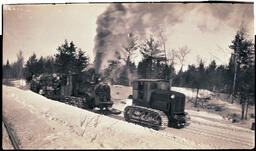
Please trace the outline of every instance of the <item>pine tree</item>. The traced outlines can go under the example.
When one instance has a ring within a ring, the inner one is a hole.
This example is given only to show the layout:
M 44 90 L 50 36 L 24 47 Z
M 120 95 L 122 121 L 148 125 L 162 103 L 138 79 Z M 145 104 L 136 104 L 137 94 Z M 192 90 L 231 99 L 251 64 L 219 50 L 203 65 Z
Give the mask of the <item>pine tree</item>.
M 250 96 L 250 91 L 251 93 L 250 87 L 251 81 L 250 77 L 250 71 L 251 72 L 254 61 L 255 61 L 253 51 L 254 53 L 253 44 L 251 40 L 247 40 L 246 35 L 246 29 L 242 26 L 238 31 L 236 35 L 234 40 L 232 41 L 232 45 L 230 45 L 230 48 L 234 50 L 235 62 L 234 82 L 233 87 L 233 94 L 231 97 L 231 103 L 233 103 L 233 96 L 236 90 L 240 99 L 240 103 L 242 107 L 242 115 L 241 119 L 243 120 L 244 118 L 244 114 L 245 106 L 246 102 L 248 105 L 248 96 Z M 236 69 L 240 69 L 239 73 Z M 254 78 L 255 77 L 251 77 L 252 78 Z
M 28 61 L 26 62 L 25 69 L 25 77 L 28 82 L 30 82 L 32 78 L 32 76 L 38 73 L 38 69 L 37 65 L 38 61 L 37 60 L 36 55 L 34 52 L 33 55 L 29 57 Z
M 23 51 L 22 53 L 21 49 L 17 55 L 17 62 L 14 64 L 16 64 L 16 68 L 17 78 L 19 78 L 19 79 L 24 77 L 24 69 L 23 68 L 24 62 Z
M 146 78 L 147 76 L 147 63 L 145 59 L 143 59 L 143 60 L 139 62 L 138 66 L 137 73 L 139 77 L 140 78 Z
M 240 27 L 239 31 L 238 29 L 236 36 L 235 34 L 235 38 L 232 42 L 232 45 L 230 45 L 230 48 L 234 50 L 234 57 L 235 69 L 234 73 L 233 88 L 233 92 L 231 96 L 231 103 L 233 103 L 233 96 L 235 93 L 237 78 L 237 68 L 239 68 L 241 64 L 241 66 L 247 66 L 250 64 L 251 52 L 251 48 L 253 45 L 251 41 L 246 39 L 246 30 L 244 27 Z
M 207 68 L 206 70 L 206 74 L 208 78 L 209 83 L 208 86 L 209 89 L 213 90 L 216 85 L 216 79 L 215 75 L 216 77 L 216 72 L 215 70 L 217 66 L 216 67 L 216 63 L 214 59 Z
M 195 106 L 197 106 L 198 95 L 200 90 L 200 89 L 205 88 L 206 82 L 205 70 L 203 60 L 202 62 L 202 58 L 198 67 L 195 72 L 192 72 L 192 81 L 193 79 L 192 85 L 195 86 L 197 92 L 196 97 Z
M 78 73 L 82 72 L 82 70 L 88 66 L 89 62 L 89 57 L 86 56 L 85 52 L 84 52 L 80 49 L 79 48 L 78 53 L 76 56 L 75 65 L 76 73 Z
M 125 52 L 125 56 L 124 60 L 126 65 L 126 71 L 124 71 L 123 76 L 127 75 L 128 85 L 131 85 L 132 77 L 133 79 L 132 70 L 132 59 L 134 55 L 134 53 L 137 48 L 137 39 L 131 32 L 128 36 L 128 40 L 127 40 L 128 42 L 126 46 L 123 46 L 124 52 Z
M 88 61 L 89 59 L 81 49 L 77 50 L 77 48 L 73 42 L 72 40 L 69 44 L 67 40 L 65 40 L 64 44 L 58 47 L 57 49 L 58 53 L 56 54 L 55 55 L 56 59 L 55 63 L 56 61 L 57 72 L 62 73 L 79 73 L 88 65 Z
M 154 73 L 153 72 L 155 69 L 155 64 L 159 61 L 165 61 L 165 55 L 164 51 L 159 48 L 160 46 L 159 42 L 154 39 L 153 36 L 150 36 L 150 38 L 146 40 L 142 47 L 140 51 L 143 57 L 143 61 L 144 59 L 147 66 L 146 67 L 146 78 L 150 78 L 154 77 Z
M 3 78 L 5 78 L 9 79 L 11 76 L 11 67 L 9 61 L 10 60 L 7 60 L 6 65 L 3 66 Z

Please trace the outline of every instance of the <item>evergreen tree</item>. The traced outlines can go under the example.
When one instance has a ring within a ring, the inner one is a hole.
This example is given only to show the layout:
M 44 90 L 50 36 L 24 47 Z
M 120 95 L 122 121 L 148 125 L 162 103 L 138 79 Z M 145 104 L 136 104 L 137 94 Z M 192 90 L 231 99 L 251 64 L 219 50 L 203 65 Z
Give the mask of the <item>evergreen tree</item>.
M 36 57 L 36 55 L 34 52 L 33 55 L 29 57 L 28 61 L 26 62 L 25 69 L 25 77 L 28 82 L 31 81 L 33 75 L 37 74 L 38 73 L 38 69 L 37 65 L 38 61 Z
M 141 48 L 141 50 L 140 51 L 143 57 L 144 62 L 145 60 L 146 74 L 146 78 L 154 78 L 154 76 L 158 73 L 153 73 L 154 69 L 156 72 L 156 63 L 161 61 L 165 61 L 164 52 L 164 51 L 159 48 L 160 46 L 159 42 L 154 39 L 152 35 L 149 39 L 147 39 Z
M 139 78 L 146 78 L 147 76 L 147 63 L 145 59 L 143 59 L 143 60 L 139 62 L 137 71 Z
M 53 57 L 52 56 L 48 56 L 48 58 L 47 56 L 45 60 L 44 58 L 44 72 L 47 73 L 55 73 L 56 72 L 55 61 Z
M 239 94 L 238 95 L 240 99 L 240 103 L 242 107 L 242 115 L 241 119 L 243 120 L 244 118 L 245 106 L 246 102 L 248 105 L 248 96 L 250 96 L 250 91 L 251 93 L 250 86 L 251 82 L 250 75 L 253 65 L 254 61 L 255 61 L 253 51 L 254 53 L 253 44 L 251 40 L 247 40 L 246 36 L 246 32 L 245 28 L 241 27 L 238 31 L 236 35 L 234 40 L 232 41 L 232 45 L 230 45 L 230 48 L 234 50 L 235 62 L 234 82 L 233 85 L 233 94 L 237 94 Z M 231 97 L 231 103 L 233 103 L 233 95 Z M 240 71 L 238 73 L 237 69 L 239 69 L 240 67 Z M 237 93 L 234 92 L 237 91 Z
M 58 53 L 55 55 L 56 59 L 57 71 L 60 73 L 65 73 L 74 72 L 74 68 L 75 53 L 76 49 L 73 43 L 73 42 L 70 43 L 70 45 L 66 39 L 65 42 L 65 43 L 57 48 Z
M 17 62 L 14 63 L 14 69 L 16 74 L 16 78 L 20 78 L 19 79 L 24 77 L 24 68 L 23 70 L 24 61 L 23 52 L 20 50 L 17 55 Z
M 208 78 L 209 83 L 208 85 L 208 89 L 212 90 L 215 89 L 216 78 L 215 75 L 216 77 L 216 72 L 215 70 L 217 66 L 216 67 L 216 63 L 214 59 L 207 68 L 206 70 L 206 74 Z
M 80 73 L 83 69 L 87 67 L 89 63 L 89 57 L 86 56 L 85 52 L 83 52 L 80 48 L 79 50 L 76 57 L 75 63 L 76 73 Z
M 240 28 L 237 32 L 235 36 L 235 38 L 232 42 L 232 43 L 229 47 L 234 50 L 234 57 L 235 69 L 234 73 L 233 88 L 233 92 L 231 96 L 231 103 L 233 103 L 233 95 L 236 94 L 236 90 L 237 90 L 236 86 L 239 86 L 236 84 L 237 80 L 237 70 L 240 66 L 247 66 L 250 64 L 251 56 L 252 51 L 251 51 L 253 44 L 251 41 L 246 39 L 246 30 L 244 27 L 240 27 Z
M 204 64 L 202 60 L 202 58 L 198 67 L 194 73 L 192 73 L 192 81 L 193 81 L 192 83 L 193 85 L 196 89 L 197 93 L 196 97 L 195 106 L 197 106 L 198 95 L 200 90 L 200 89 L 205 88 L 206 84 L 206 80 L 205 71 Z
M 3 78 L 5 78 L 9 79 L 11 76 L 11 67 L 9 61 L 10 60 L 7 60 L 6 65 L 3 66 Z
M 62 73 L 70 73 L 70 72 L 74 73 L 78 73 L 82 71 L 88 64 L 88 59 L 89 59 L 81 49 L 77 50 L 77 48 L 73 42 L 72 40 L 69 44 L 66 39 L 64 43 L 64 44 L 58 47 L 57 49 L 58 53 L 55 55 L 56 59 L 56 62 L 57 72 Z
M 39 60 L 39 62 L 38 60 L 36 67 L 37 65 L 37 74 L 41 74 L 45 72 L 45 62 L 43 57 L 41 56 Z
M 120 63 L 119 60 L 110 60 L 108 61 L 109 63 L 108 67 L 104 70 L 104 77 L 105 77 L 107 81 L 109 81 L 113 84 L 115 84 L 117 81 L 117 74 L 118 76 L 117 71 Z
M 133 80 L 132 69 L 132 58 L 136 49 L 137 49 L 137 39 L 131 32 L 128 36 L 128 40 L 127 40 L 128 42 L 125 47 L 124 45 L 123 48 L 125 53 L 125 57 L 124 59 L 126 66 L 124 70 L 127 70 L 123 72 L 123 78 L 125 78 L 124 76 L 126 75 L 127 78 L 126 78 L 128 81 L 128 85 L 131 85 L 131 81 Z

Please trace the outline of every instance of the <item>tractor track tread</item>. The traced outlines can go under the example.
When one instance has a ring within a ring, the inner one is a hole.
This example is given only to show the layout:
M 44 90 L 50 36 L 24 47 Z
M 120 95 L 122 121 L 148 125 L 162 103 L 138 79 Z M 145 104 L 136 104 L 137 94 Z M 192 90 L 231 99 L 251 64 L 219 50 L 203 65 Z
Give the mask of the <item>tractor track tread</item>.
M 158 129 L 166 129 L 164 128 L 168 127 L 168 120 L 169 122 L 168 118 L 165 113 L 159 110 L 154 109 L 140 106 L 133 105 L 131 106 L 127 106 L 124 112 L 124 116 L 125 120 L 129 121 L 127 122 L 132 122 L 144 125 L 150 127 L 156 127 Z M 161 125 L 157 125 L 151 124 L 146 121 L 139 120 L 133 119 L 129 120 L 126 118 L 127 114 L 126 116 L 126 111 L 128 108 L 132 108 L 136 109 L 137 108 L 138 110 L 142 110 L 141 109 L 149 111 L 153 113 L 157 113 L 161 118 Z

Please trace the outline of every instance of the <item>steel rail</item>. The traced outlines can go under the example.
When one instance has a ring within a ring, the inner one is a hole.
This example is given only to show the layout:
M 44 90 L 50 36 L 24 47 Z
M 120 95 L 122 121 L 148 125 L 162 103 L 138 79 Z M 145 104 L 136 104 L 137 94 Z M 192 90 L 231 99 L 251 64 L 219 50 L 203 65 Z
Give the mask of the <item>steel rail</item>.
M 10 128 L 7 123 L 4 117 L 2 115 L 2 120 L 6 129 L 8 135 L 13 146 L 15 150 L 19 150 L 20 148 L 17 142 L 17 139 L 16 138 L 11 131 Z

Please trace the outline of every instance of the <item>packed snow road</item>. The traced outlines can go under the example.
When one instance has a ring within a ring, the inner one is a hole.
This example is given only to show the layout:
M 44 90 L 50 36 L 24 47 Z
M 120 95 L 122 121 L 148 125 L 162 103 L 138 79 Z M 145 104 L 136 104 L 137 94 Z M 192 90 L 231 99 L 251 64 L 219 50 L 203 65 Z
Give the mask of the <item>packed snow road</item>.
M 196 112 L 191 110 L 187 110 L 191 117 L 191 124 L 184 128 L 179 129 L 173 128 L 167 128 L 162 131 L 158 132 L 164 135 L 171 134 L 178 137 L 193 141 L 197 144 L 207 144 L 213 148 L 226 149 L 243 149 L 254 148 L 255 142 L 255 132 L 251 130 L 234 126 L 229 123 L 216 115 L 205 112 Z M 125 108 L 119 105 L 118 107 L 121 109 Z M 118 118 L 116 114 L 111 117 Z M 127 103 L 130 104 L 129 100 L 127 98 Z M 119 117 L 123 117 L 123 114 L 120 114 Z
M 117 115 L 106 116 L 97 114 L 55 101 L 46 98 L 28 90 L 23 90 L 13 87 L 3 86 L 3 114 L 11 125 L 17 138 L 21 149 L 39 149 L 43 148 L 54 149 L 58 148 L 71 149 L 93 149 L 97 148 L 128 149 L 156 148 L 175 149 L 206 149 L 210 148 L 215 149 L 249 149 L 254 148 L 254 131 L 237 127 L 226 123 L 218 116 L 208 113 L 192 111 L 188 110 L 192 120 L 191 125 L 182 129 L 168 128 L 161 131 L 157 131 L 123 121 L 123 114 Z M 113 107 L 122 110 L 126 105 L 131 104 L 130 99 L 122 100 L 118 99 Z M 123 96 L 122 91 L 118 95 Z

